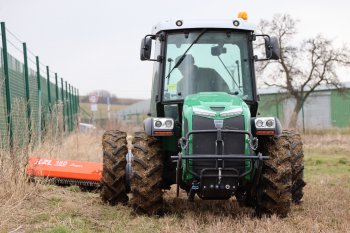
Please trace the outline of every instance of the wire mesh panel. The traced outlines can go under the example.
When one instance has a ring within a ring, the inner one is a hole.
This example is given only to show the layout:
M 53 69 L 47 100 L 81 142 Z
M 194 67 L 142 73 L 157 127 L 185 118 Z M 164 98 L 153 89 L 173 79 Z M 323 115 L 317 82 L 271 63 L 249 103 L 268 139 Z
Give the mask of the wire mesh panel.
M 50 82 L 50 89 L 51 99 L 51 103 L 52 105 L 56 103 L 56 85 L 54 83 Z
M 42 106 L 44 110 L 44 108 L 46 109 L 48 105 L 48 95 L 47 86 L 47 82 L 46 78 L 45 78 L 41 76 L 40 79 L 41 84 L 42 100 Z
M 48 112 L 49 114 L 48 108 L 49 104 L 48 103 L 48 95 L 47 86 L 47 82 L 46 78 L 45 78 L 41 76 L 40 78 L 41 82 L 41 105 L 42 123 L 42 127 L 44 130 L 45 126 L 45 125 L 48 119 Z
M 0 46 L 0 51 L 1 55 L 0 60 L 0 137 L 1 149 L 3 146 L 3 144 L 6 140 L 7 142 L 7 132 L 6 105 L 5 83 L 4 67 L 3 62 L 3 52 L 1 47 Z
M 39 104 L 38 85 L 37 80 L 36 71 L 29 69 L 29 97 L 30 101 L 29 101 L 31 109 L 31 125 L 32 133 L 31 131 L 32 141 L 36 142 L 38 134 L 38 129 L 39 113 L 38 115 L 39 108 Z
M 48 69 L 44 70 L 43 67 L 47 66 L 39 62 L 39 58 L 26 48 L 25 42 L 22 49 L 17 45 L 23 43 L 16 37 L 17 43 L 7 39 L 3 34 L 2 41 L 2 48 L 0 45 L 0 147 L 15 146 L 23 146 L 30 142 L 34 144 L 41 141 L 49 133 L 55 137 L 63 134 L 63 129 L 64 115 L 66 118 L 65 124 L 72 121 L 72 106 L 68 105 L 68 95 L 64 89 L 63 94 L 61 88 L 61 78 L 60 82 L 56 84 L 56 74 Z M 5 47 L 9 44 L 16 50 L 6 52 Z M 7 63 L 9 68 L 7 70 L 9 78 L 5 80 L 5 69 Z M 6 114 L 11 109 L 10 119 Z M 49 72 L 51 83 L 46 77 Z M 38 81 L 38 73 L 37 69 L 40 69 L 40 75 Z M 2 22 L 0 33 L 3 28 L 4 24 Z M 32 67 L 27 66 L 31 62 Z M 28 86 L 27 86 L 26 78 L 28 78 Z M 13 137 L 7 137 L 12 133 Z M 3 48 L 6 53 L 7 54 L 3 54 Z M 22 58 L 23 62 L 17 59 Z M 70 129 L 66 126 L 66 130 Z M 39 89 L 39 82 L 40 84 L 40 92 Z M 28 74 L 26 72 L 28 67 Z M 63 97 L 65 101 L 62 101 Z
M 62 100 L 62 96 L 61 93 L 62 91 L 60 87 L 58 89 L 58 100 L 61 104 Z M 59 84 L 58 84 L 59 86 L 61 85 Z
M 24 73 L 23 64 L 15 58 L 8 53 L 9 76 L 11 103 L 11 107 L 12 111 L 11 113 L 12 119 L 13 141 L 17 144 L 15 145 L 21 146 L 28 141 L 28 133 L 27 124 L 28 126 L 27 117 L 27 107 L 25 87 L 25 80 Z

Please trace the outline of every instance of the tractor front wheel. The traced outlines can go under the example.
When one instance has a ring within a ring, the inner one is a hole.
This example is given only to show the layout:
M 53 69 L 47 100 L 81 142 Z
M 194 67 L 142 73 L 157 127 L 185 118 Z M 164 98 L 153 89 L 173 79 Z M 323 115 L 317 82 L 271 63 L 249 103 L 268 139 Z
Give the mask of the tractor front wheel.
M 293 131 L 285 131 L 282 133 L 287 134 L 290 145 L 291 158 L 292 172 L 292 200 L 295 204 L 299 204 L 300 203 L 304 193 L 303 194 L 303 189 L 306 184 L 304 180 L 304 160 L 303 145 L 300 134 L 298 134 Z
M 149 136 L 141 131 L 140 133 L 135 133 L 132 143 L 133 144 L 132 153 L 133 154 L 132 161 L 131 191 L 132 195 L 131 204 L 136 212 L 151 215 L 161 213 L 163 203 L 162 201 L 163 191 L 160 186 L 162 181 L 163 165 L 161 151 L 161 144 L 157 138 Z
M 262 137 L 259 141 L 259 151 L 270 157 L 269 160 L 264 161 L 257 197 L 256 209 L 258 214 L 275 214 L 281 217 L 286 217 L 290 210 L 292 197 L 291 193 L 292 179 L 292 174 L 291 159 L 290 146 L 287 135 L 280 135 L 282 136 Z
M 104 133 L 102 142 L 103 148 L 103 166 L 102 179 L 101 186 L 102 186 L 100 195 L 103 201 L 113 205 L 120 203 L 127 203 L 128 197 L 126 192 L 125 179 L 125 171 L 127 160 L 126 162 L 127 146 L 126 133 L 116 130 L 111 130 Z

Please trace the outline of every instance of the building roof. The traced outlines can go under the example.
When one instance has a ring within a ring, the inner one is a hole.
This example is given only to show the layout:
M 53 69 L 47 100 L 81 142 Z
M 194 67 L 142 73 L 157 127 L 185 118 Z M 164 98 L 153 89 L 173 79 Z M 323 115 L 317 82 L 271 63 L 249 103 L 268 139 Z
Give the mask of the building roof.
M 259 88 L 258 90 L 258 94 L 264 95 L 269 94 L 284 93 L 288 92 L 284 89 L 279 87 L 268 87 L 264 88 Z M 325 84 L 321 84 L 321 85 L 317 87 L 315 91 L 324 91 L 333 90 L 337 89 L 334 86 Z M 344 88 L 349 89 L 350 89 L 350 82 L 343 82 L 342 84 Z M 304 89 L 307 91 L 311 89 L 309 88 Z

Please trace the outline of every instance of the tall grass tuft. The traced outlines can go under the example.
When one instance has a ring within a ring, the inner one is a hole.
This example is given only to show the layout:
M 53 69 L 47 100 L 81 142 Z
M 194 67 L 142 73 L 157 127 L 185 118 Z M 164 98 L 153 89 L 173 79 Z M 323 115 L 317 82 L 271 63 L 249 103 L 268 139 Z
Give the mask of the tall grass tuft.
M 6 219 L 7 214 L 11 214 L 11 210 L 20 206 L 22 201 L 34 195 L 38 192 L 38 183 L 28 183 L 25 171 L 30 156 L 34 156 L 43 157 L 51 154 L 55 148 L 60 148 L 64 142 L 64 137 L 68 136 L 68 132 L 63 130 L 63 111 L 62 104 L 57 104 L 52 107 L 52 113 L 47 114 L 45 121 L 45 125 L 44 130 L 38 131 L 38 122 L 35 122 L 36 117 L 32 117 L 31 128 L 28 127 L 28 121 L 26 115 L 27 106 L 26 101 L 20 98 L 14 98 L 12 101 L 12 109 L 11 116 L 13 127 L 13 146 L 10 148 L 10 140 L 8 132 L 1 132 L 0 137 L 0 219 Z M 39 137 L 41 137 L 41 143 L 39 144 Z
M 15 97 L 12 101 L 12 109 L 11 116 L 13 127 L 13 145 L 11 148 L 9 135 L 6 131 L 2 135 L 1 141 L 0 156 L 0 218 L 6 217 L 6 215 L 11 213 L 11 209 L 18 207 L 22 201 L 29 196 L 35 193 L 35 185 L 27 185 L 27 178 L 25 174 L 25 171 L 32 145 L 29 141 L 30 130 L 27 128 L 28 122 L 26 117 L 26 103 L 21 99 Z
M 307 135 L 350 135 L 350 127 L 346 127 L 342 128 L 338 128 L 322 129 L 307 129 L 305 133 Z

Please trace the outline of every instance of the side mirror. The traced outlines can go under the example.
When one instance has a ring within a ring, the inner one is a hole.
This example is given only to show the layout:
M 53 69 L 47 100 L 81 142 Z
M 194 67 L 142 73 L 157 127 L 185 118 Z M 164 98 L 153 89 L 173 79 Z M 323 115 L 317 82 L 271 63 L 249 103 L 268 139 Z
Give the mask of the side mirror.
M 140 58 L 142 61 L 146 60 L 150 60 L 151 54 L 152 44 L 152 40 L 148 35 L 144 37 L 141 42 L 140 57 Z
M 215 46 L 211 48 L 211 55 L 214 56 L 220 56 L 222 54 L 226 54 L 227 52 L 227 48 L 226 48 L 222 46 L 218 45 L 219 46 Z
M 251 40 L 255 41 L 257 37 L 263 37 L 264 39 L 264 43 L 260 43 L 259 42 L 258 47 L 265 45 L 265 58 L 263 58 L 259 59 L 257 55 L 254 56 L 254 60 L 257 61 L 275 60 L 278 60 L 280 57 L 280 49 L 278 41 L 279 40 L 275 37 L 270 37 L 269 35 L 263 34 L 259 34 L 261 35 L 253 35 L 253 39 Z
M 278 41 L 279 40 L 275 37 L 264 37 L 265 42 L 265 46 L 266 58 L 268 59 L 277 60 L 281 57 L 279 57 L 280 53 L 280 49 Z

